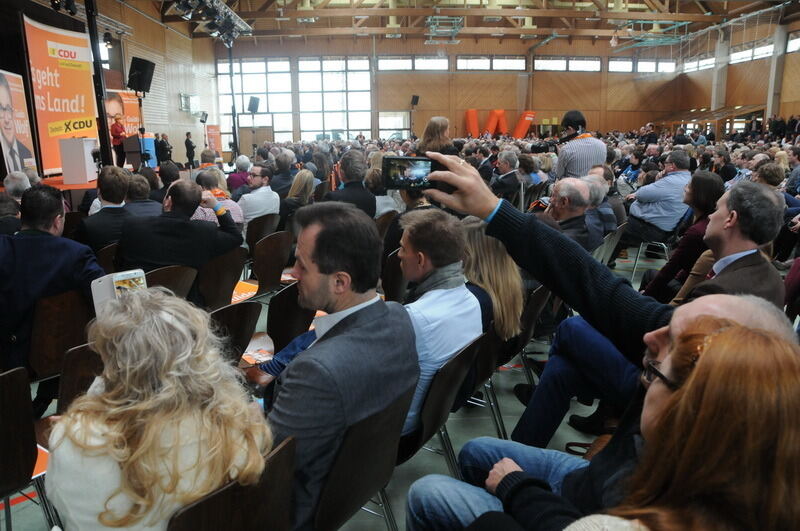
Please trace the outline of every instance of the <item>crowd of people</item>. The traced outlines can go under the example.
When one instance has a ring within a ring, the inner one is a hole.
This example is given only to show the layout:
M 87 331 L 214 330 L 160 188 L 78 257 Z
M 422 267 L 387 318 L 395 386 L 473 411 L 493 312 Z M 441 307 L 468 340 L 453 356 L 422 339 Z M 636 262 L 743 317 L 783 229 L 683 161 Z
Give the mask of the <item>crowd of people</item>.
M 77 209 L 87 214 L 70 238 L 63 237 L 65 202 L 60 191 L 30 172 L 8 174 L 0 201 L 0 369 L 24 367 L 36 378 L 28 360 L 37 300 L 75 289 L 90 297 L 90 282 L 104 275 L 95 253 L 115 242 L 117 270 L 182 265 L 196 268 L 245 243 L 248 223 L 266 214 L 279 214 L 279 228 L 296 234 L 292 271 L 302 307 L 320 312 L 309 329 L 268 361 L 242 371 L 224 360 L 222 339 L 211 325 L 197 284 L 184 300 L 158 287 L 134 291 L 108 304 L 88 328 L 88 339 L 105 364 L 101 377 L 53 423 L 46 490 L 67 528 L 165 529 L 172 512 L 231 481 L 256 484 L 271 446 L 293 436 L 296 442 L 291 511 L 294 529 L 311 529 L 322 489 L 348 427 L 384 409 L 404 395 L 413 395 L 400 436 L 409 437 L 420 431 L 420 412 L 437 370 L 485 332 L 511 342 L 519 333 L 525 299 L 540 285 L 560 301 L 543 314 L 535 335 L 550 336 L 550 351 L 536 385 L 518 384 L 513 393 L 526 407 L 508 440 L 482 436 L 465 444 L 457 456 L 462 479 L 434 474 L 418 479 L 407 494 L 407 530 L 493 529 L 793 529 L 800 521 L 800 448 L 795 420 L 800 414 L 800 348 L 797 334 L 782 308 L 792 301 L 779 271 L 791 266 L 800 231 L 800 152 L 790 131 L 716 141 L 712 134 L 660 131 L 650 123 L 634 134 L 592 134 L 581 111 L 565 113 L 559 138 L 451 138 L 448 119 L 432 118 L 419 140 L 264 143 L 252 159 L 240 154 L 224 172 L 213 151 L 202 150 L 199 167 L 185 173 L 167 158 L 156 169 L 104 167 Z M 570 416 L 569 423 L 588 434 L 611 436 L 590 461 L 547 447 L 575 398 L 600 401 L 591 417 Z M 429 157 L 433 162 L 433 189 L 387 189 L 381 170 L 386 156 Z M 636 288 L 614 269 L 627 250 L 654 241 L 674 249 L 660 270 L 648 272 Z M 402 304 L 381 300 L 379 279 L 385 258 L 395 250 L 408 288 Z M 33 415 L 42 417 L 58 393 L 58 379 L 38 383 Z M 262 411 L 244 383 L 276 386 Z M 604 264 L 592 255 L 612 235 L 620 239 Z M 382 235 L 375 221 L 393 210 L 397 215 Z

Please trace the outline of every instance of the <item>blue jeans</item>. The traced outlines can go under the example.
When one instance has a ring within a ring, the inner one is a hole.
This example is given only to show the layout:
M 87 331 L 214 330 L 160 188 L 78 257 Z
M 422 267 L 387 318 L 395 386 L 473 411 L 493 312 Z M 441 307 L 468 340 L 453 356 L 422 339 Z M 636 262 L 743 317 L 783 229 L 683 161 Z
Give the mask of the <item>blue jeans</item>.
M 540 449 L 509 441 L 487 437 L 482 437 L 468 442 L 462 449 L 459 455 L 460 467 L 466 482 L 459 481 L 449 476 L 437 475 L 426 476 L 414 483 L 409 490 L 407 505 L 406 530 L 411 531 L 460 529 L 470 524 L 482 514 L 492 511 L 503 511 L 502 502 L 483 488 L 486 477 L 496 462 L 505 457 L 511 458 L 529 475 L 547 481 L 554 493 L 560 494 L 563 478 L 572 471 L 588 466 L 589 462 L 581 458 L 557 451 Z
M 531 446 L 546 447 L 569 409 L 570 399 L 574 396 L 588 399 L 599 398 L 606 400 L 615 408 L 623 410 L 634 395 L 639 379 L 640 369 L 621 354 L 614 344 L 580 317 L 572 317 L 561 322 L 557 330 L 550 350 L 549 357 L 534 393 L 511 435 L 512 440 Z

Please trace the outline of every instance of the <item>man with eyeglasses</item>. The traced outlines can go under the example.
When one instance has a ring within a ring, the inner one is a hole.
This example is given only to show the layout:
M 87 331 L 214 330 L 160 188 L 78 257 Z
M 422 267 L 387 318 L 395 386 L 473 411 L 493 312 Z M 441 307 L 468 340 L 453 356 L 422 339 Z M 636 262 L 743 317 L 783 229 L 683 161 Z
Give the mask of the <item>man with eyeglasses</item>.
M 31 151 L 24 145 L 17 141 L 16 136 L 14 117 L 14 111 L 11 90 L 7 79 L 5 75 L 0 72 L 0 128 L 1 132 L 0 137 L 6 173 L 25 170 L 25 160 L 34 158 Z

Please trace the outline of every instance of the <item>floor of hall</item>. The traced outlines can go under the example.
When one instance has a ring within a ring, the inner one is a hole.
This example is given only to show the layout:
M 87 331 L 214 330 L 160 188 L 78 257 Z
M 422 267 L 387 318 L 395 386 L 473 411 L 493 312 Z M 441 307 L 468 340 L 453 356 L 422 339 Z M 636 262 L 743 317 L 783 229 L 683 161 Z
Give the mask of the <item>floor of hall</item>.
M 444 457 L 421 449 L 410 461 L 395 469 L 387 490 L 393 512 L 400 530 L 405 530 L 405 502 L 408 489 L 414 481 L 428 474 L 449 474 Z M 497 436 L 488 408 L 474 407 L 451 414 L 447 422 L 447 427 L 456 454 L 467 441 L 480 436 Z M 525 382 L 525 376 L 519 369 L 509 368 L 496 372 L 493 380 L 506 428 L 510 434 L 525 407 L 513 395 L 513 388 L 516 384 Z M 21 496 L 12 499 L 13 530 L 22 531 L 49 531 L 41 510 L 32 502 Z M 569 412 L 547 447 L 563 451 L 568 442 L 589 442 L 594 438 L 577 431 L 567 424 L 566 420 L 571 414 L 588 415 L 594 410 L 594 406 L 584 406 L 573 399 Z M 378 517 L 361 510 L 342 529 L 346 531 L 378 531 L 385 528 L 383 521 Z M 629 259 L 618 259 L 614 272 L 630 280 L 637 248 L 630 248 Z M 642 257 L 632 283 L 637 289 L 644 270 L 660 268 L 665 261 Z M 542 353 L 539 359 L 546 359 L 548 344 L 535 341 L 527 346 L 528 351 Z M 263 318 L 267 313 L 263 311 L 258 330 L 266 329 Z M 433 447 L 438 447 L 438 441 L 435 437 L 429 444 Z M 55 409 L 52 405 L 48 414 L 53 414 Z M 514 359 L 511 364 L 517 364 L 519 359 Z M 30 495 L 33 489 L 27 489 L 26 493 Z

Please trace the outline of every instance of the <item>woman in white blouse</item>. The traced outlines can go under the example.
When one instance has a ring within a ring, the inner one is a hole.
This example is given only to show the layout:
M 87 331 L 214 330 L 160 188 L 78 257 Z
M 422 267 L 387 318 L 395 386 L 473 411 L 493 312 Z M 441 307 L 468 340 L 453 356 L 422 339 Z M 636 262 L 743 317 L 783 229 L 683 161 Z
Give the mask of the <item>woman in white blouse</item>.
M 104 370 L 87 395 L 76 400 L 56 424 L 50 438 L 51 453 L 46 481 L 48 496 L 58 510 L 66 529 L 99 529 L 164 530 L 171 515 L 179 508 L 236 479 L 244 485 L 258 482 L 264 467 L 264 458 L 271 446 L 271 434 L 262 413 L 252 404 L 240 382 L 238 371 L 221 357 L 221 340 L 210 328 L 208 314 L 160 288 L 134 291 L 108 304 L 89 328 L 89 340 L 104 361 Z

